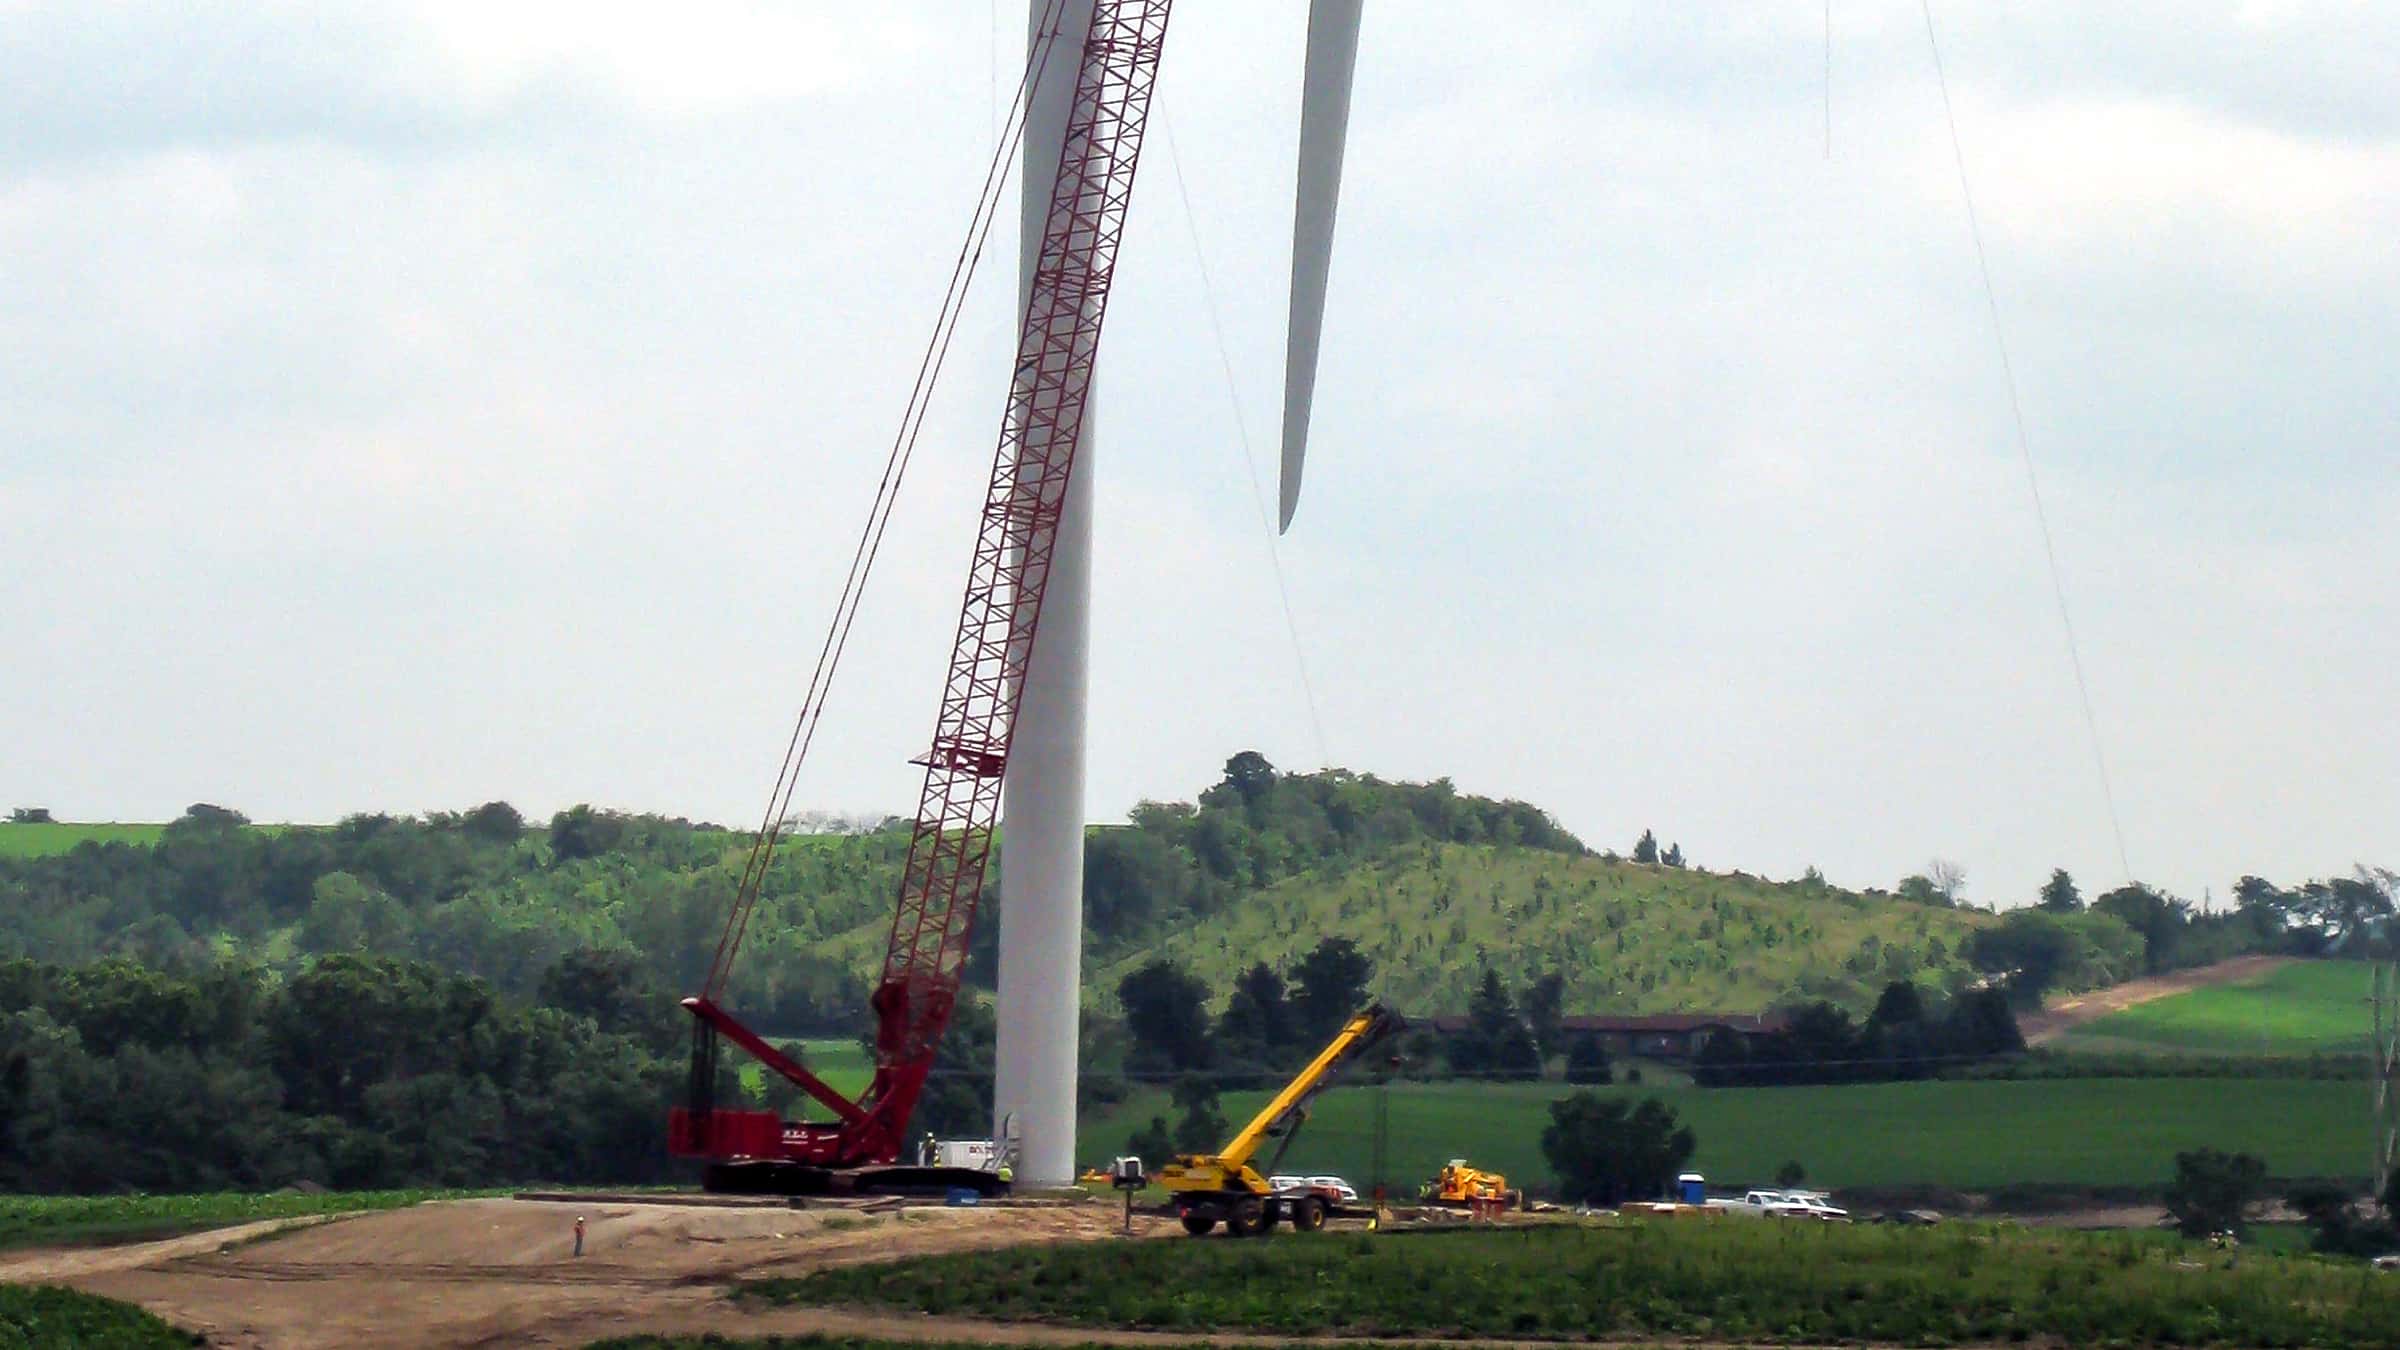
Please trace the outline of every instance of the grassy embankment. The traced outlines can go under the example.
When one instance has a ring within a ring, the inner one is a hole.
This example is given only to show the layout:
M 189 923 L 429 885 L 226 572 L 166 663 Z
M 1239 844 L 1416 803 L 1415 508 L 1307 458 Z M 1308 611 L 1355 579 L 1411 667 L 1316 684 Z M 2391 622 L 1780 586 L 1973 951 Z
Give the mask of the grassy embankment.
M 2116 1012 L 2061 1035 L 2052 1045 L 2068 1050 L 2186 1054 L 2366 1054 L 2370 1047 L 2369 1011 L 2363 1001 L 2368 991 L 2370 966 L 2365 961 L 2297 961 L 2245 981 L 2192 990 Z
M 262 1194 L 234 1192 L 187 1195 L 45 1196 L 24 1195 L 0 1196 L 0 1250 L 33 1246 L 98 1246 L 162 1239 L 200 1230 L 265 1220 L 399 1208 L 429 1200 L 507 1193 L 503 1191 L 386 1190 L 378 1191 L 306 1193 L 287 1191 Z
M 1934 1230 L 1794 1224 L 1728 1219 L 1601 1227 L 1554 1224 L 1511 1229 L 1233 1240 L 1039 1245 L 843 1269 L 743 1286 L 749 1294 L 781 1302 L 882 1304 L 937 1314 L 1174 1331 L 1581 1339 L 1649 1335 L 1747 1341 L 1977 1343 L 2035 1339 L 2075 1344 L 2388 1346 L 2400 1342 L 2400 1285 L 2355 1262 L 2255 1253 L 2228 1254 L 2146 1236 L 1952 1226 Z
M 148 1350 L 152 1347 L 191 1347 L 205 1344 L 204 1338 L 178 1329 L 135 1306 L 69 1289 L 50 1286 L 0 1286 L 0 1346 L 10 1350 Z
M 1767 1182 L 1785 1160 L 1800 1161 L 1812 1183 L 1825 1186 L 2159 1185 L 2171 1178 L 2175 1152 L 2205 1146 L 2260 1155 L 2276 1176 L 2364 1176 L 2371 1163 L 2366 1098 L 2359 1084 L 2312 1080 L 2064 1079 L 2059 1080 L 1928 1082 L 1768 1088 L 1615 1087 L 1604 1092 L 1660 1096 L 1694 1129 L 1699 1144 L 1692 1164 L 1718 1184 Z M 1389 1184 L 1406 1196 L 1448 1158 L 1462 1156 L 1540 1189 L 1550 1180 L 1539 1146 L 1550 1103 L 1573 1089 L 1563 1084 L 1399 1084 L 1389 1088 Z M 1280 1170 L 1341 1173 L 1362 1187 L 1371 1181 L 1376 1087 L 1336 1088 L 1321 1099 Z M 1153 1090 L 1082 1125 L 1077 1156 L 1086 1163 L 1122 1153 L 1128 1135 L 1153 1115 L 1176 1116 L 1163 1092 Z M 1263 1103 L 1263 1093 L 1233 1093 L 1222 1099 L 1223 1114 L 1237 1126 Z

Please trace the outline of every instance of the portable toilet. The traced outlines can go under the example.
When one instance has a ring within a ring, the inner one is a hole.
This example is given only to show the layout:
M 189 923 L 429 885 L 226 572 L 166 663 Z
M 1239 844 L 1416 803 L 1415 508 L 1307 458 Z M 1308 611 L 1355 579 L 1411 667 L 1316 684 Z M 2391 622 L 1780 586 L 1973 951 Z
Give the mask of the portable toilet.
M 1684 1172 L 1677 1177 L 1680 1203 L 1693 1206 L 1699 1206 L 1705 1204 L 1705 1184 L 1703 1175 L 1695 1172 Z

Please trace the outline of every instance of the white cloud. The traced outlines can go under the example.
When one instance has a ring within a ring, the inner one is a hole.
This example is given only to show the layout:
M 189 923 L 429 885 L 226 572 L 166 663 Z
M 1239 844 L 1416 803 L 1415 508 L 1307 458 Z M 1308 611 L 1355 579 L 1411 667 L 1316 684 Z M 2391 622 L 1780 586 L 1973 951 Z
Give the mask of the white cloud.
M 0 34 L 0 567 L 40 584 L 0 594 L 12 723 L 0 794 L 86 815 L 144 815 L 223 798 L 265 816 L 452 806 L 505 793 L 538 810 L 585 798 L 747 819 L 822 624 L 990 141 L 990 35 L 981 11 L 398 5 L 339 11 L 36 7 Z M 1982 898 L 2019 899 L 2056 863 L 2105 881 L 2114 870 L 1916 15 L 1839 11 L 1835 157 L 1821 155 L 1814 15 L 1554 4 L 1485 29 L 1432 2 L 1370 10 L 1308 490 L 1284 560 L 1334 760 L 1531 798 L 1603 846 L 1653 826 L 1711 864 L 1887 884 L 1934 852 L 1963 859 Z M 2259 42 L 2229 16 L 2040 6 L 1941 12 L 1953 83 L 2033 435 L 2138 868 L 2184 890 L 2391 856 L 2392 513 L 2394 144 L 2365 60 L 2312 7 Z M 1152 149 L 1128 241 L 1103 372 L 1095 812 L 1191 791 L 1244 743 L 1296 764 L 1316 759 L 1166 158 Z M 808 791 L 846 808 L 906 805 L 1001 395 L 1007 264 L 993 261 L 955 356 Z M 1180 11 L 1162 97 L 1194 198 L 1256 454 L 1271 444 L 1278 387 L 1298 13 L 1265 1 Z

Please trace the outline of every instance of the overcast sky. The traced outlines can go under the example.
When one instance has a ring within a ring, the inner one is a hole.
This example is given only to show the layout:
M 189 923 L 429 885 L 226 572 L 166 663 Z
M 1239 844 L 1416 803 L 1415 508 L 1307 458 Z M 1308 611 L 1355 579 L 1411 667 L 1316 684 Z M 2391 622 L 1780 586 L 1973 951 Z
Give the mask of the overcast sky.
M 162 819 L 203 798 L 278 820 L 514 802 L 535 815 L 581 800 L 754 824 L 988 152 L 1024 5 L 350 3 L 340 6 L 0 1 L 0 798 L 77 819 Z M 2059 864 L 2097 890 L 2122 879 L 2029 496 L 1916 0 L 1836 0 L 1826 155 L 1824 11 L 1815 1 L 1368 5 L 1306 494 L 1281 554 L 1323 738 L 1295 670 L 1234 408 L 1267 475 L 1280 380 L 1302 5 L 1190 0 L 1178 7 L 1101 367 L 1091 815 L 1116 820 L 1141 797 L 1188 798 L 1238 749 L 1533 800 L 1599 847 L 1654 827 L 1706 866 L 1887 886 L 1937 855 L 1965 865 L 1971 898 L 2018 904 Z M 2135 874 L 2183 893 L 2400 862 L 2400 388 L 2400 8 L 2384 3 L 1941 3 L 1934 8 L 2003 320 Z M 1001 402 L 1013 280 L 996 264 L 980 285 L 800 801 L 826 809 L 908 809 Z M 1229 388 L 1175 177 L 1179 160 L 1229 348 Z

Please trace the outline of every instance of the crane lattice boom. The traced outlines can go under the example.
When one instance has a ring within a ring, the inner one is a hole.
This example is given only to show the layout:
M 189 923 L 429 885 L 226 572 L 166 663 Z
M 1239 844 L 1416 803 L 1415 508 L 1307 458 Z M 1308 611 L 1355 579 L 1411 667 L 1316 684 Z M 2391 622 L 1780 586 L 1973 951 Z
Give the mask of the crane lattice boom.
M 989 861 L 1013 732 L 1090 394 L 1110 287 L 1173 0 L 1097 0 L 1084 48 L 1021 329 L 1010 396 L 986 495 L 932 744 L 919 760 L 925 774 L 879 986 L 871 998 L 876 1019 L 875 1076 L 853 1102 L 753 1034 L 706 996 L 686 1000 L 711 1048 L 695 1058 L 694 1101 L 671 1121 L 672 1144 L 680 1153 L 844 1166 L 893 1162 L 955 1003 Z M 785 1122 L 773 1113 L 714 1109 L 701 1078 L 714 1078 L 713 1040 L 720 1033 L 825 1103 L 840 1118 L 833 1123 Z

